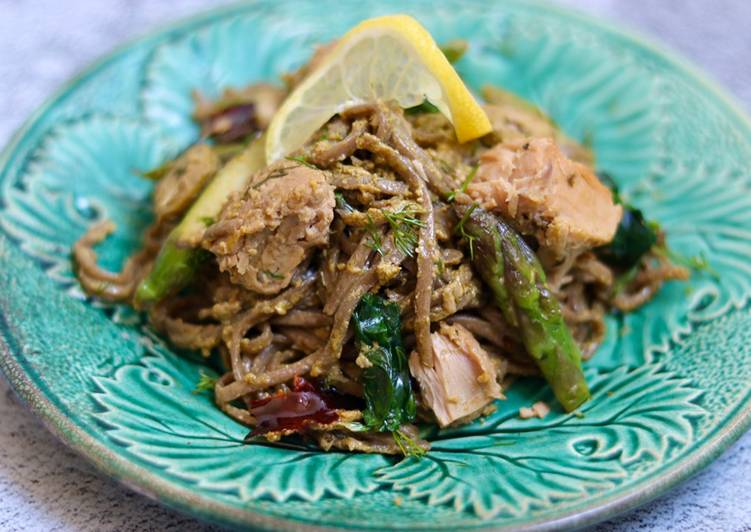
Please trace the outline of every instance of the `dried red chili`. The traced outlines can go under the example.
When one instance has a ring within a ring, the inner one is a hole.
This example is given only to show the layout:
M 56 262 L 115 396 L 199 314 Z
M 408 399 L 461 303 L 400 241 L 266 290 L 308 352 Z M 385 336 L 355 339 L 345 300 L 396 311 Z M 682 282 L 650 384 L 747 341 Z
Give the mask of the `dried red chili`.
M 312 384 L 301 377 L 295 377 L 292 391 L 280 392 L 270 397 L 252 402 L 250 411 L 256 420 L 256 425 L 249 436 L 255 436 L 271 432 L 290 430 L 301 433 L 311 421 L 327 425 L 339 419 L 339 415 L 324 395 L 319 392 Z

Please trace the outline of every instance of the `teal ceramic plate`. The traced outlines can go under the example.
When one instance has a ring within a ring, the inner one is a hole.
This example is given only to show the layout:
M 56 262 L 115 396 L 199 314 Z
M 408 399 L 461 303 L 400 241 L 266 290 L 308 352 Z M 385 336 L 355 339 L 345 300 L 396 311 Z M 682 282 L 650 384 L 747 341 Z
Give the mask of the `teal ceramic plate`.
M 375 4 L 322 0 L 312 3 L 267 0 L 208 13 L 132 43 L 105 58 L 65 87 L 24 126 L 0 160 L 0 362 L 15 389 L 61 438 L 116 479 L 171 506 L 220 523 L 271 528 L 331 527 L 441 529 L 501 527 L 528 528 L 590 524 L 645 502 L 706 465 L 751 423 L 751 244 L 751 128 L 746 118 L 710 83 L 685 64 L 624 33 L 574 13 L 529 2 L 387 0 Z M 654 301 L 634 314 L 609 317 L 607 339 L 586 368 L 594 396 L 578 417 L 555 411 L 543 420 L 520 420 L 516 410 L 550 394 L 538 381 L 517 382 L 492 416 L 462 428 L 434 434 L 431 454 L 418 460 L 241 445 L 246 430 L 214 409 L 208 396 L 191 394 L 199 377 L 199 365 L 175 354 L 130 311 L 85 300 L 71 273 L 69 247 L 91 222 L 105 216 L 118 223 L 118 233 L 102 247 L 102 262 L 115 269 L 134 247 L 148 218 L 149 183 L 134 174 L 169 158 L 197 136 L 190 119 L 192 88 L 214 95 L 221 87 L 274 78 L 304 61 L 315 44 L 337 36 L 363 17 L 403 10 L 419 18 L 439 41 L 464 37 L 471 49 L 457 67 L 471 86 L 495 82 L 521 94 L 545 108 L 569 134 L 594 146 L 600 168 L 611 172 L 627 196 L 668 229 L 671 247 L 686 256 L 704 255 L 712 266 L 685 283 L 669 283 Z

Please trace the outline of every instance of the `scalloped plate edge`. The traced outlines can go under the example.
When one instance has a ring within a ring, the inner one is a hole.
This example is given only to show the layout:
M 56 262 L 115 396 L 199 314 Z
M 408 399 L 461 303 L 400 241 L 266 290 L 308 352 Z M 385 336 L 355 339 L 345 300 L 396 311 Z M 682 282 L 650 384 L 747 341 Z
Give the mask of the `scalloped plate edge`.
M 31 377 L 27 370 L 14 354 L 20 351 L 0 307 L 0 367 L 17 396 L 40 418 L 45 426 L 64 444 L 94 464 L 96 468 L 134 491 L 182 512 L 207 520 L 233 526 L 252 526 L 268 530 L 344 530 L 268 516 L 259 512 L 245 511 L 196 495 L 188 489 L 178 487 L 131 460 L 114 452 L 76 424 L 60 405 L 54 403 Z M 638 483 L 601 501 L 582 508 L 575 508 L 554 518 L 531 521 L 515 530 L 540 530 L 585 527 L 626 512 L 655 499 L 708 465 L 751 427 L 751 391 L 738 404 L 725 423 L 714 428 L 712 435 L 677 462 L 640 479 Z M 173 34 L 191 31 L 216 19 L 244 11 L 261 2 L 247 1 L 213 9 L 163 25 L 127 41 L 85 68 L 56 91 L 18 128 L 0 154 L 0 170 L 8 165 L 24 137 L 37 127 L 42 117 L 76 88 L 137 45 L 144 46 Z M 691 79 L 724 105 L 739 125 L 751 136 L 751 121 L 736 101 L 714 81 L 687 60 L 675 53 L 637 34 L 573 9 L 548 3 L 544 0 L 507 0 L 528 9 L 541 9 L 565 18 L 576 19 L 589 26 L 604 31 L 630 45 L 639 47 L 660 58 Z M 17 245 L 0 234 L 0 247 L 20 252 Z

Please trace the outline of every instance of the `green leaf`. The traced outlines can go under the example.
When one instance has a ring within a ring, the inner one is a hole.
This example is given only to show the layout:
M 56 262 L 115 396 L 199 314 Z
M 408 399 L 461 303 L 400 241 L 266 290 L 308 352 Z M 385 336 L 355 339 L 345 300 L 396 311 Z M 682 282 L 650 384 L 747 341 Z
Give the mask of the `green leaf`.
M 612 241 L 605 246 L 598 248 L 598 255 L 609 264 L 628 269 L 638 263 L 641 259 L 657 242 L 657 232 L 654 226 L 645 219 L 641 211 L 629 205 L 624 204 L 622 217 Z
M 462 217 L 454 228 L 454 233 L 461 237 L 467 244 L 470 252 L 470 256 L 471 260 L 474 260 L 475 243 L 476 237 L 465 230 L 465 226 L 473 211 L 479 207 L 479 204 L 475 202 L 467 209 Z
M 409 115 L 424 114 L 437 113 L 441 111 L 426 99 L 422 103 L 412 107 L 405 109 L 405 114 Z
M 395 430 L 391 434 L 404 457 L 420 458 L 427 454 L 427 450 L 421 447 L 406 433 L 400 430 Z
M 623 200 L 618 185 L 608 173 L 602 172 L 597 175 L 602 183 L 611 189 L 614 203 L 622 205 L 623 214 L 612 241 L 608 244 L 597 249 L 597 254 L 606 262 L 611 265 L 626 269 L 630 269 L 637 265 L 643 256 L 656 244 L 660 228 L 656 222 L 646 220 L 641 210 L 636 208 Z
M 365 231 L 368 235 L 368 241 L 367 245 L 374 251 L 378 253 L 383 256 L 382 240 L 382 236 L 379 228 L 375 224 L 370 214 L 368 212 L 367 217 L 367 224 L 365 227 Z
M 218 379 L 208 374 L 203 370 L 200 370 L 200 378 L 193 391 L 194 394 L 200 393 L 208 391 L 213 391 L 215 387 L 216 383 Z
M 318 169 L 318 167 L 312 163 L 307 160 L 304 156 L 300 155 L 301 156 L 292 156 L 286 157 L 287 160 L 295 162 L 312 169 Z
M 356 211 L 347 201 L 343 194 L 338 190 L 335 194 L 336 208 L 341 210 L 346 213 L 352 213 Z
M 366 425 L 372 430 L 398 432 L 401 426 L 412 421 L 416 413 L 415 399 L 412 391 L 406 355 L 401 336 L 400 307 L 394 303 L 387 303 L 382 297 L 372 294 L 366 294 L 360 301 L 352 317 L 360 355 L 366 359 L 368 365 L 363 368 L 361 377 L 366 404 L 363 416 Z M 407 442 L 397 436 L 396 441 L 401 446 Z
M 452 202 L 455 200 L 457 193 L 466 193 L 468 187 L 474 178 L 479 168 L 479 165 L 474 165 L 467 176 L 462 183 L 459 189 L 452 191 L 447 197 L 447 202 Z

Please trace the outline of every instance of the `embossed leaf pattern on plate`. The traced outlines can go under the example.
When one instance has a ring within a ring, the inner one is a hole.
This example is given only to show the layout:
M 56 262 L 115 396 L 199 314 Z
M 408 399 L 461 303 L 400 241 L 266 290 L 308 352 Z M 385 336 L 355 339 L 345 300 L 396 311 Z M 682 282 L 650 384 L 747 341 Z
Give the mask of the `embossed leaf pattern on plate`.
M 703 409 L 692 403 L 700 393 L 684 381 L 648 365 L 630 371 L 623 368 L 604 374 L 588 376 L 595 399 L 575 415 L 556 412 L 542 420 L 521 420 L 513 413 L 506 412 L 484 422 L 481 430 L 458 431 L 448 437 L 433 437 L 431 454 L 424 460 L 409 459 L 379 472 L 379 480 L 416 498 L 424 498 L 430 504 L 450 504 L 458 510 L 470 509 L 478 515 L 488 518 L 504 514 L 519 515 L 528 512 L 532 506 L 552 504 L 556 501 L 574 498 L 605 489 L 621 481 L 638 462 L 663 458 L 670 445 L 686 445 L 694 435 L 693 421 L 705 415 Z
M 168 473 L 208 490 L 230 494 L 242 501 L 265 497 L 280 501 L 296 498 L 304 500 L 317 500 L 325 496 L 350 498 L 360 492 L 368 492 L 379 488 L 373 481 L 374 472 L 386 463 L 386 459 L 379 455 L 360 456 L 355 454 L 324 453 L 316 448 L 290 449 L 259 445 L 251 446 L 242 443 L 249 430 L 219 412 L 206 393 L 194 393 L 199 374 L 197 365 L 174 360 L 175 355 L 166 351 L 157 341 L 149 349 L 150 353 L 138 365 L 127 365 L 117 370 L 112 377 L 100 377 L 95 379 L 98 390 L 92 397 L 103 410 L 94 415 L 107 429 L 112 438 L 136 456 L 146 460 Z
M 226 417 L 212 405 L 209 395 L 191 393 L 199 378 L 199 362 L 173 353 L 132 315 L 85 300 L 85 311 L 113 317 L 108 335 L 138 338 L 145 354 L 140 360 L 110 369 L 78 367 L 83 361 L 58 361 L 53 354 L 36 353 L 35 364 L 77 363 L 75 378 L 93 374 L 80 384 L 85 399 L 66 403 L 96 441 L 173 485 L 189 490 L 199 501 L 216 501 L 230 508 L 310 524 L 380 528 L 384 523 L 429 528 L 458 526 L 513 526 L 587 509 L 619 494 L 632 493 L 648 485 L 648 479 L 677 467 L 748 401 L 751 359 L 745 332 L 751 330 L 751 189 L 747 161 L 751 160 L 750 128 L 699 82 L 651 50 L 575 16 L 543 10 L 525 2 L 446 2 L 437 7 L 426 1 L 349 4 L 256 1 L 185 25 L 135 45 L 79 81 L 26 132 L 0 173 L 0 227 L 60 288 L 81 298 L 71 273 L 69 247 L 92 221 L 107 217 L 118 223 L 118 233 L 100 247 L 103 265 L 116 269 L 137 244 L 148 220 L 150 183 L 136 174 L 167 159 L 198 137 L 191 121 L 192 89 L 213 97 L 225 86 L 259 80 L 275 81 L 281 72 L 301 65 L 314 46 L 343 32 L 358 19 L 399 9 L 417 15 L 439 39 L 467 38 L 471 50 L 456 66 L 475 91 L 485 83 L 501 84 L 541 105 L 570 135 L 593 145 L 599 169 L 612 173 L 625 195 L 668 230 L 671 247 L 687 257 L 703 254 L 712 266 L 685 283 L 669 283 L 653 302 L 633 314 L 608 317 L 608 335 L 595 357 L 586 364 L 594 398 L 576 416 L 555 409 L 544 420 L 519 420 L 518 408 L 542 399 L 554 405 L 550 391 L 539 380 L 518 380 L 495 413 L 468 426 L 440 431 L 425 427 L 426 435 L 434 444 L 427 459 L 401 461 L 381 456 L 324 453 L 319 450 L 247 446 L 240 443 L 248 430 Z M 51 397 L 64 387 L 53 381 L 43 383 Z M 211 510 L 200 510 L 210 517 L 223 517 Z
M 115 222 L 119 230 L 107 243 L 103 254 L 105 266 L 116 269 L 140 243 L 140 232 L 149 222 L 151 217 L 148 201 L 151 185 L 147 180 L 138 178 L 138 173 L 152 168 L 170 154 L 169 145 L 155 129 L 138 120 L 93 115 L 58 125 L 52 129 L 34 152 L 26 170 L 15 183 L 7 179 L 2 182 L 2 195 L 4 206 L 0 214 L 0 227 L 20 243 L 23 250 L 44 265 L 52 278 L 64 285 L 74 284 L 69 251 L 73 244 L 94 220 L 107 218 Z

